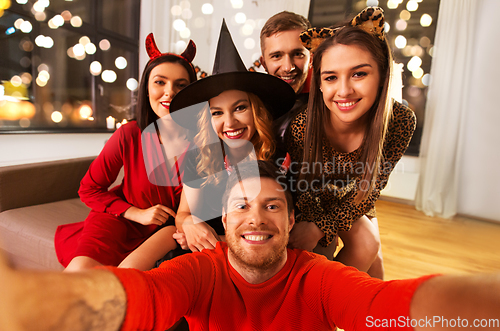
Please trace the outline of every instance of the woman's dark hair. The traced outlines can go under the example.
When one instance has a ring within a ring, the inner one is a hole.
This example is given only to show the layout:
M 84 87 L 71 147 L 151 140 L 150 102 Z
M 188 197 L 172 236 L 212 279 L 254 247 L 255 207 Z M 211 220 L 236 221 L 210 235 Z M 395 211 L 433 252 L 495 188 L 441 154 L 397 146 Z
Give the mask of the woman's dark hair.
M 160 56 L 157 58 L 148 62 L 143 72 L 140 82 L 135 114 L 135 118 L 139 127 L 142 131 L 150 124 L 154 122 L 158 117 L 151 107 L 148 94 L 148 83 L 151 71 L 158 65 L 166 62 L 171 63 L 177 63 L 182 65 L 188 73 L 190 82 L 191 83 L 197 80 L 197 76 L 192 65 L 185 60 L 178 56 L 173 54 L 169 54 Z
M 323 96 L 319 89 L 321 81 L 321 64 L 324 53 L 329 49 L 337 44 L 357 46 L 368 51 L 377 63 L 380 76 L 379 88 L 376 99 L 368 114 L 368 124 L 362 145 L 362 152 L 358 164 L 362 165 L 363 169 L 360 183 L 369 183 L 368 187 L 357 191 L 356 202 L 360 202 L 370 194 L 374 187 L 382 159 L 383 144 L 392 112 L 392 102 L 389 93 L 392 70 L 392 54 L 386 39 L 381 40 L 357 27 L 353 27 L 348 23 L 336 31 L 334 35 L 324 40 L 316 50 L 313 57 L 313 77 L 311 84 L 308 107 L 303 159 L 303 165 L 308 164 L 317 165 L 323 163 L 322 151 L 323 147 L 322 138 L 326 137 L 325 128 L 325 123 L 331 123 L 329 110 L 324 103 Z M 301 172 L 300 177 L 310 182 L 323 174 L 311 168 L 306 174 Z

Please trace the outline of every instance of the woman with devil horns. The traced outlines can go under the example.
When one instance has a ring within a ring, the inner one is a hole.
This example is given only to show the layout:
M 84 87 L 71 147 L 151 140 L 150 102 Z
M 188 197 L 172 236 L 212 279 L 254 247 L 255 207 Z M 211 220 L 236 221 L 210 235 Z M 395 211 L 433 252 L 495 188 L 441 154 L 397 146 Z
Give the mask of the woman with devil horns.
M 185 129 L 175 123 L 169 116 L 170 101 L 183 88 L 196 80 L 196 71 L 191 63 L 196 53 L 196 45 L 191 41 L 184 52 L 180 55 L 160 52 L 156 46 L 152 33 L 146 38 L 146 48 L 150 59 L 145 68 L 141 80 L 136 111 L 136 119 L 120 127 L 110 138 L 99 155 L 93 162 L 81 182 L 79 193 L 81 200 L 92 209 L 84 222 L 62 225 L 56 231 L 55 246 L 59 262 L 69 271 L 81 270 L 101 265 L 117 265 L 156 231 L 161 227 L 169 228 L 173 235 L 175 231 L 174 221 L 182 189 L 181 183 L 183 156 L 189 145 Z M 110 189 L 123 166 L 124 175 L 122 183 Z M 176 244 L 173 238 L 171 243 L 174 249 Z

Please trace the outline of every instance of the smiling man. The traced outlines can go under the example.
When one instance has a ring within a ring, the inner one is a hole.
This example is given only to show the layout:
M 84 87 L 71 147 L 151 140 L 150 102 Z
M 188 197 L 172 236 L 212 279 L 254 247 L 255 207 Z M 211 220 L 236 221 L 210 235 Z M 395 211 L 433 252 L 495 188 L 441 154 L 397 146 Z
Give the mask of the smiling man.
M 288 11 L 283 11 L 269 18 L 261 29 L 260 38 L 261 54 L 260 61 L 267 73 L 282 79 L 290 85 L 294 90 L 297 96 L 296 101 L 293 107 L 289 112 L 278 119 L 275 119 L 275 126 L 277 129 L 277 140 L 279 147 L 283 143 L 284 135 L 286 129 L 289 123 L 299 111 L 303 109 L 307 106 L 309 91 L 309 73 L 311 66 L 310 52 L 303 46 L 299 37 L 300 33 L 312 27 L 310 23 L 304 16 Z
M 0 253 L 0 330 L 152 330 L 164 330 L 175 323 L 181 316 L 185 316 L 192 330 L 333 330 L 337 326 L 345 330 L 402 329 L 443 329 L 444 320 L 472 324 L 478 321 L 486 321 L 488 325 L 484 330 L 498 328 L 498 312 L 500 308 L 500 275 L 454 276 L 442 276 L 385 282 L 326 258 L 306 251 L 286 249 L 288 233 L 295 224 L 290 195 L 284 188 L 284 179 L 278 169 L 269 163 L 258 161 L 258 171 L 253 162 L 240 166 L 230 175 L 223 202 L 225 212 L 224 219 L 228 240 L 227 244 L 219 242 L 215 249 L 184 255 L 163 263 L 159 268 L 146 272 L 130 269 L 107 268 L 72 274 L 16 271 L 8 267 L 4 258 Z

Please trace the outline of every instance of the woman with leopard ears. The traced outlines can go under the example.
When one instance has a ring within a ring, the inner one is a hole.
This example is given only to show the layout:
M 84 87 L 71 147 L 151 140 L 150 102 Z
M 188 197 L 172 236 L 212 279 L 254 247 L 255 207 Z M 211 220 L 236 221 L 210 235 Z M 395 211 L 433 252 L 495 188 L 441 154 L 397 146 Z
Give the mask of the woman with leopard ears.
M 378 7 L 368 7 L 350 21 L 334 29 L 326 28 L 312 28 L 301 35 L 302 43 L 313 52 L 313 75 L 308 107 L 293 120 L 286 134 L 287 147 L 297 168 L 291 172 L 297 174 L 298 185 L 295 192 L 297 206 L 301 213 L 300 222 L 296 224 L 290 236 L 290 245 L 311 250 L 319 243 L 323 246 L 334 245 L 339 235 L 344 245 L 335 259 L 369 273 L 373 277 L 383 278 L 383 269 L 380 239 L 374 205 L 382 189 L 386 186 L 389 175 L 406 150 L 415 128 L 416 120 L 413 111 L 392 99 L 389 94 L 392 71 L 392 54 L 385 35 L 383 10 Z

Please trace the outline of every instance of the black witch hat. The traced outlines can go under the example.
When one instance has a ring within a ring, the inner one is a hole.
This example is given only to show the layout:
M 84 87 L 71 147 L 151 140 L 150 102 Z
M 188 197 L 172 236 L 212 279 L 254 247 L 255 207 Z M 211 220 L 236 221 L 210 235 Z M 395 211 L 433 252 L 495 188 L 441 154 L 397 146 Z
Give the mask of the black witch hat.
M 205 105 L 208 100 L 228 90 L 239 90 L 252 93 L 260 98 L 274 119 L 276 119 L 291 109 L 295 101 L 295 93 L 292 87 L 282 80 L 274 76 L 268 74 L 257 72 L 251 72 L 247 70 L 234 44 L 224 19 L 223 20 L 217 47 L 215 60 L 212 75 L 197 81 L 189 85 L 180 91 L 172 100 L 170 106 L 170 114 L 182 109 L 187 109 L 185 116 L 178 113 L 172 114 L 172 118 L 180 125 L 191 130 L 196 130 L 197 126 L 197 120 L 192 116 L 194 108 L 201 109 L 201 105 Z

